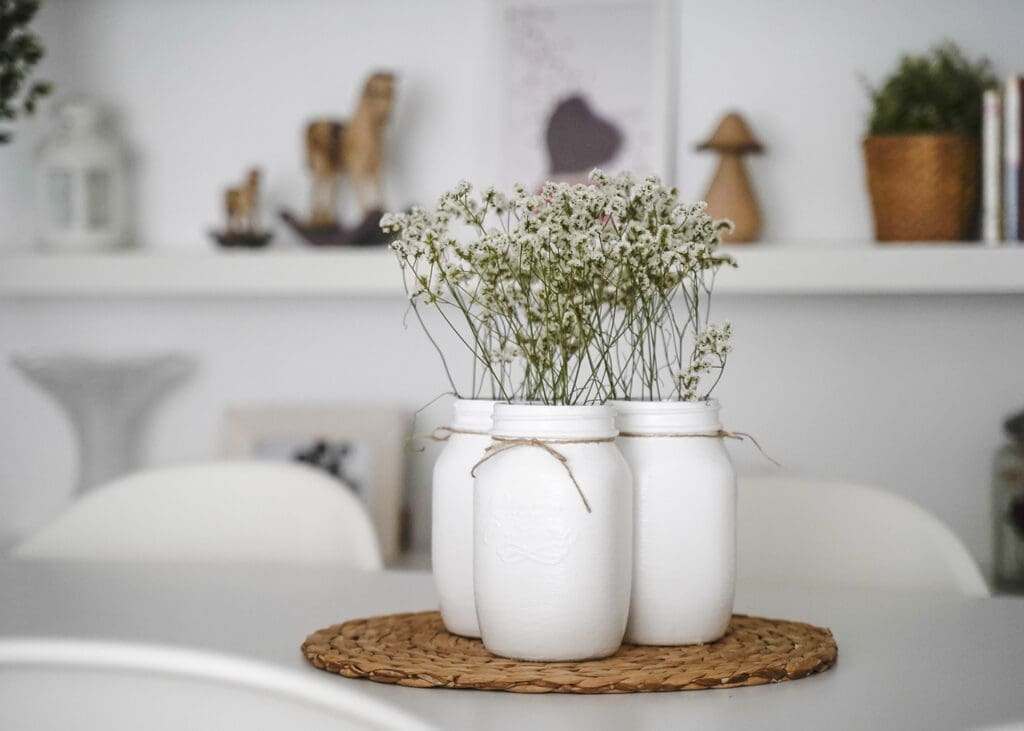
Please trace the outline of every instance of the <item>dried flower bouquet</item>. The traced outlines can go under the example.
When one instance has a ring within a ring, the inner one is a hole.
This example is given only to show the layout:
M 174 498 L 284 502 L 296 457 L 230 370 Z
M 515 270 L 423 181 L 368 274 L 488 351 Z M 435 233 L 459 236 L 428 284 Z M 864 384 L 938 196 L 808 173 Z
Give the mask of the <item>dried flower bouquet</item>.
M 490 187 L 477 194 L 466 181 L 442 195 L 435 210 L 388 214 L 381 226 L 395 236 L 391 246 L 400 261 L 411 308 L 440 353 L 454 393 L 460 395 L 440 345 L 428 330 L 423 308 L 431 308 L 473 354 L 474 366 L 469 396 L 555 404 L 602 403 L 609 399 L 706 399 L 720 377 L 730 350 L 731 327 L 709 325 L 709 306 L 715 275 L 722 266 L 735 266 L 733 259 L 717 250 L 729 222 L 710 219 L 704 203 L 679 204 L 677 190 L 650 176 L 639 181 L 627 173 L 610 176 L 595 169 L 588 185 L 547 182 L 537 194 L 517 185 L 510 198 Z

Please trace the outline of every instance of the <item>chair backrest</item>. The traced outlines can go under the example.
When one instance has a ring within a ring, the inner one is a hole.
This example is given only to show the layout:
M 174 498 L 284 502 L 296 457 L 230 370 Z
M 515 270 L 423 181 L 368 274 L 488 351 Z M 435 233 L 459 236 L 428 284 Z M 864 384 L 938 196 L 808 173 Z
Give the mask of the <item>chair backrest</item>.
M 301 673 L 258 659 L 170 645 L 66 637 L 44 638 L 9 636 L 0 639 L 0 729 L 66 729 L 117 731 L 181 731 L 220 731 L 225 728 L 264 729 L 301 729 L 305 731 L 429 731 L 437 729 L 384 698 L 374 698 L 351 683 L 338 683 L 325 673 Z M 60 687 L 60 702 L 53 702 L 53 688 Z
M 366 570 L 380 570 L 382 562 L 376 535 L 362 504 L 348 488 L 309 466 L 271 461 L 247 460 L 208 463 L 138 472 L 91 491 L 38 533 L 14 548 L 13 555 L 20 558 L 41 558 L 194 562 L 299 563 L 340 564 Z
M 790 477 L 760 477 L 739 479 L 738 514 L 738 579 L 787 584 L 926 589 L 955 592 L 973 596 L 987 596 L 989 592 L 983 576 L 964 545 L 946 525 L 925 510 L 899 496 L 868 486 Z

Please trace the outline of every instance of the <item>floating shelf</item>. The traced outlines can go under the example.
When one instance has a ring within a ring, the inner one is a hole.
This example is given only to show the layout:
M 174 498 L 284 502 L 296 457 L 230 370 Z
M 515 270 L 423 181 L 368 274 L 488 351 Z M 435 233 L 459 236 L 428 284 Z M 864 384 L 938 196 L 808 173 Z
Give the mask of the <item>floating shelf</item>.
M 920 243 L 881 245 L 869 242 L 846 248 L 820 248 L 759 244 L 747 248 L 729 247 L 739 263 L 739 269 L 722 272 L 716 284 L 716 292 L 735 294 L 802 295 L 1003 294 L 1024 293 L 1024 246 L 985 247 L 981 245 Z
M 149 253 L 123 253 L 99 255 L 43 255 L 0 258 L 0 297 L 208 297 L 213 298 L 262 296 L 295 297 L 380 297 L 401 296 L 403 292 L 400 270 L 393 254 L 384 248 L 320 251 L 278 252 L 274 251 L 179 254 Z
M 29 255 L 0 257 L 0 298 L 120 297 L 201 298 L 255 297 L 325 297 L 350 298 L 401 297 L 403 292 L 398 266 L 390 251 L 377 248 L 322 251 L 272 251 L 185 254 L 125 253 L 105 255 Z M 761 243 L 727 248 L 740 261 L 739 269 L 720 272 L 715 292 L 725 295 L 886 295 L 915 294 L 1024 294 L 1024 246 L 984 247 L 977 245 L 935 244 L 889 245 L 861 244 L 847 248 L 817 248 Z

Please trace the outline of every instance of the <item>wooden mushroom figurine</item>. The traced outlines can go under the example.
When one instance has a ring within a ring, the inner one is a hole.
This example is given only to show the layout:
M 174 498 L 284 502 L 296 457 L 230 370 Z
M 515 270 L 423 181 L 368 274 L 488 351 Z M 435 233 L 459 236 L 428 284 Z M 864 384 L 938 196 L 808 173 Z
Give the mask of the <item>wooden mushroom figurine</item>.
M 723 238 L 730 243 L 751 242 L 759 237 L 761 224 L 759 208 L 742 158 L 746 153 L 763 153 L 763 147 L 753 135 L 743 118 L 738 113 L 729 113 L 721 122 L 710 139 L 698 145 L 697 150 L 713 150 L 720 155 L 719 165 L 705 197 L 710 215 L 716 218 L 729 218 L 735 225 L 734 231 Z

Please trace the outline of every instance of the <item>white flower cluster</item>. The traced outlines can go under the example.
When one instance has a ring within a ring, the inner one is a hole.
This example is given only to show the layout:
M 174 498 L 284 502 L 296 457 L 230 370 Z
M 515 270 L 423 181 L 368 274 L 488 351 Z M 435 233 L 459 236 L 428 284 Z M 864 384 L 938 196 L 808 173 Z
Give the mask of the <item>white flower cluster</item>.
M 730 322 L 726 321 L 722 327 L 709 326 L 697 336 L 689 367 L 677 374 L 678 391 L 682 400 L 694 400 L 698 398 L 698 390 L 701 378 L 717 370 L 720 376 L 728 355 L 732 348 L 730 341 L 732 331 Z M 708 393 L 714 388 L 713 384 Z
M 557 403 L 581 403 L 619 397 L 656 397 L 664 380 L 677 397 L 697 398 L 696 382 L 684 388 L 676 375 L 685 368 L 705 373 L 704 361 L 727 351 L 728 329 L 705 328 L 701 301 L 710 291 L 709 276 L 732 259 L 717 252 L 721 234 L 731 224 L 708 217 L 705 203 L 680 204 L 676 189 L 663 186 L 655 176 L 637 180 L 627 173 L 612 176 L 594 170 L 589 185 L 548 182 L 535 194 L 518 185 L 509 198 L 490 187 L 476 194 L 466 181 L 441 196 L 435 211 L 416 210 L 384 216 L 381 228 L 395 235 L 391 247 L 401 261 L 412 308 L 425 304 L 439 308 L 446 322 L 471 349 L 486 379 L 474 383 L 473 396 L 488 379 L 494 396 Z M 673 300 L 684 299 L 690 312 L 678 321 L 672 312 Z M 681 363 L 687 338 L 694 343 L 691 361 Z M 682 330 L 673 323 L 686 321 Z

